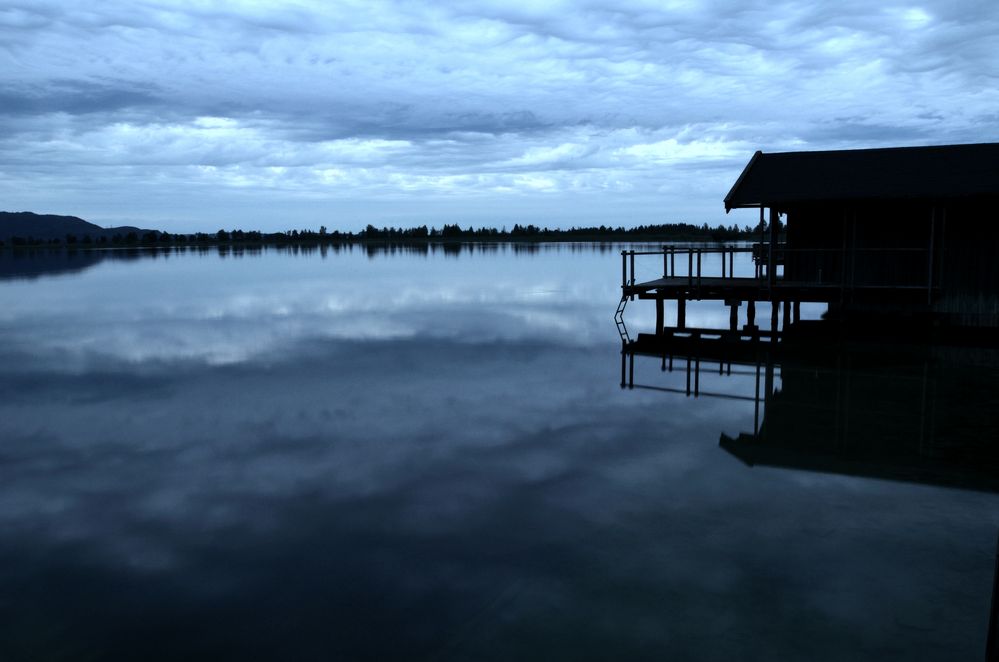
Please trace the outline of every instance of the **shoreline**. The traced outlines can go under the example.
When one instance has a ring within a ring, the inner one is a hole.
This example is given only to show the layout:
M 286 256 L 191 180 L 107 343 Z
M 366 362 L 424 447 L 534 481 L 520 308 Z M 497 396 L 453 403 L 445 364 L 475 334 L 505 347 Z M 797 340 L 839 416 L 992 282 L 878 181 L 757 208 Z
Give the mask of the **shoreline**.
M 649 244 L 698 245 L 717 245 L 750 244 L 759 241 L 758 237 L 744 237 L 720 239 L 693 235 L 673 236 L 667 237 L 651 235 L 621 236 L 589 236 L 491 237 L 373 238 L 334 238 L 290 237 L 286 239 L 264 238 L 257 240 L 220 240 L 211 234 L 205 238 L 180 241 L 149 241 L 69 242 L 54 240 L 18 243 L 0 242 L 0 250 L 21 251 L 44 249 L 79 251 L 125 250 L 149 250 L 224 247 L 252 248 L 301 246 L 320 247 L 387 246 L 489 246 L 512 245 L 529 246 L 561 244 L 596 245 Z

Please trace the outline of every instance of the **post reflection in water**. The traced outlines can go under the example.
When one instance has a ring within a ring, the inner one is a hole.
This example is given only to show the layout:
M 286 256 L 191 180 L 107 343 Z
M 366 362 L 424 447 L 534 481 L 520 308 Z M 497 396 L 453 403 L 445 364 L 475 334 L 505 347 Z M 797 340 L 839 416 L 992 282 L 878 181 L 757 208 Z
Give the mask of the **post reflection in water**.
M 749 466 L 764 465 L 907 481 L 999 493 L 999 402 L 999 352 L 986 348 L 917 348 L 797 343 L 791 338 L 780 345 L 737 347 L 719 341 L 693 338 L 684 343 L 680 353 L 639 348 L 622 351 L 622 386 L 696 396 L 750 401 L 754 403 L 754 429 L 730 436 L 722 432 L 719 446 Z M 635 355 L 658 358 L 661 371 L 682 371 L 684 388 L 636 382 Z M 749 377 L 750 387 L 720 391 L 701 388 L 702 374 L 715 373 L 719 375 Z
M 753 428 L 731 435 L 720 431 L 719 447 L 749 467 L 765 467 L 915 483 L 999 494 L 999 349 L 992 347 L 869 344 L 831 340 L 828 325 L 820 322 L 791 327 L 778 342 L 757 342 L 723 334 L 688 333 L 654 341 L 649 335 L 621 346 L 621 388 L 662 391 L 689 397 L 750 401 L 754 407 Z M 999 654 L 999 554 L 997 550 L 985 659 L 995 660 Z M 666 386 L 658 373 L 681 372 L 680 387 L 673 378 Z M 702 377 L 722 377 L 713 388 L 702 387 Z M 636 356 L 643 360 L 636 371 Z

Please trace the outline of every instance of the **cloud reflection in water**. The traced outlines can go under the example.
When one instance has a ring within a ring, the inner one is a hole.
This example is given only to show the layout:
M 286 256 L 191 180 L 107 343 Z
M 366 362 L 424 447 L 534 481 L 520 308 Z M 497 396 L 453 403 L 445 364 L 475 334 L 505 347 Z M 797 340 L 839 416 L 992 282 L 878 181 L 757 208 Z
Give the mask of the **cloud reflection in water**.
M 74 278 L 4 283 L 0 388 L 0 531 L 0 648 L 12 656 L 141 658 L 215 657 L 516 659 L 520 658 L 745 659 L 871 659 L 916 649 L 928 659 L 980 653 L 997 519 L 994 497 L 910 485 L 743 467 L 717 448 L 718 432 L 751 427 L 751 405 L 619 389 L 616 340 L 611 322 L 617 262 L 605 255 L 478 256 L 468 261 L 265 257 L 231 262 L 180 255 L 173 261 L 102 264 Z M 662 379 L 679 387 L 683 375 L 666 373 Z

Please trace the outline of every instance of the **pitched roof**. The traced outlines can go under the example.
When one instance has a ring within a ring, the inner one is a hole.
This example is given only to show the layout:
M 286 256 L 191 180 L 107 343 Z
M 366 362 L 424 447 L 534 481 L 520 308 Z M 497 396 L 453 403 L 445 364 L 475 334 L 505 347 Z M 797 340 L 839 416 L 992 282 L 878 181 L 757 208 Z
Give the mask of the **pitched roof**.
M 948 198 L 987 195 L 999 196 L 999 143 L 850 150 L 772 153 L 756 152 L 725 198 L 726 211 L 736 208 L 766 206 L 805 201 L 918 198 Z

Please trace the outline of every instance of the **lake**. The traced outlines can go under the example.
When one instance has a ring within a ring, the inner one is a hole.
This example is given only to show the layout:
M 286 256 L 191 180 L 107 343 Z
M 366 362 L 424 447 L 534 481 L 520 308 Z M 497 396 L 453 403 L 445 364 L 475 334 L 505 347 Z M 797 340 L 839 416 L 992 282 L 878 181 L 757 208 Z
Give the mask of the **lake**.
M 684 370 L 665 371 L 656 357 L 638 357 L 633 388 L 622 388 L 621 342 L 612 317 L 620 295 L 620 246 L 552 245 L 417 249 L 227 250 L 0 253 L 0 659 L 577 660 L 784 660 L 983 659 L 988 629 L 999 521 L 993 466 L 967 454 L 973 446 L 992 462 L 997 435 L 999 365 L 990 351 L 919 352 L 917 361 L 849 351 L 846 360 L 770 367 L 783 400 L 765 403 L 781 442 L 755 457 L 758 410 L 755 369 L 705 367 L 698 397 L 684 395 Z M 725 327 L 728 309 L 702 302 L 687 309 L 688 324 Z M 655 306 L 638 300 L 625 311 L 629 330 L 653 327 Z

